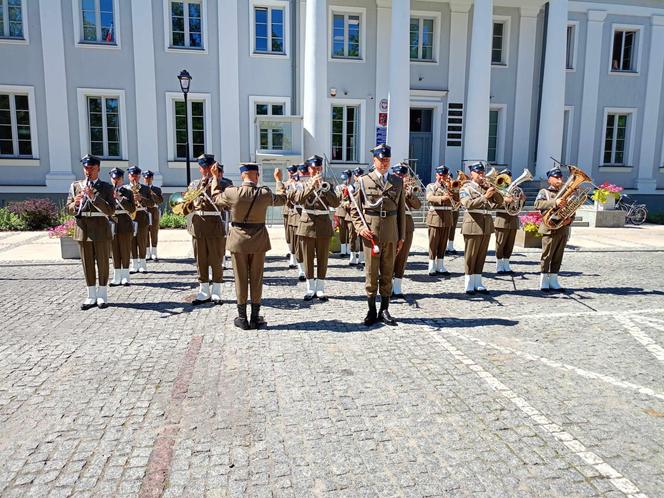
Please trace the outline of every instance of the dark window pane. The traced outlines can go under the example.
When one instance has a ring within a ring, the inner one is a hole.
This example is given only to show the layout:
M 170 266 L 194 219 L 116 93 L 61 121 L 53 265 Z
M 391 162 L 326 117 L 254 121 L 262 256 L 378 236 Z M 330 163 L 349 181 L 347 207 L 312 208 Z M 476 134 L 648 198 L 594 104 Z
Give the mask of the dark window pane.
M 99 127 L 91 127 L 90 130 L 90 139 L 93 141 L 103 141 L 103 128 Z
M 27 140 L 25 141 L 21 140 L 23 141 L 19 141 L 19 155 L 25 155 L 32 156 L 31 141 Z
M 256 114 L 259 115 L 268 115 L 268 105 L 266 104 L 257 104 L 256 107 Z
M 90 147 L 90 153 L 94 155 L 100 156 L 104 156 L 103 147 L 103 143 L 101 142 L 91 142 Z
M 29 112 L 25 111 L 17 111 L 16 114 L 16 120 L 18 125 L 29 125 L 30 122 L 29 117 Z
M 195 116 L 203 116 L 204 112 L 204 103 L 199 101 L 200 102 L 192 102 L 191 105 L 192 115 Z
M 201 47 L 202 45 L 202 41 L 201 34 L 199 33 L 191 33 L 190 36 L 190 47 Z
M 9 110 L 8 109 L 10 108 L 9 101 L 9 95 L 5 94 L 0 94 L 0 110 L 5 109 Z
M 183 101 L 176 101 L 175 104 L 175 109 L 176 115 L 180 115 L 184 116 L 185 114 L 185 105 Z
M 108 128 L 107 136 L 108 142 L 112 141 L 117 142 L 119 141 L 119 132 L 118 128 Z
M 189 21 L 189 30 L 191 34 L 191 32 L 200 33 L 201 31 L 201 22 L 200 18 L 190 18 Z
M 193 157 L 197 157 L 205 152 L 205 145 L 203 144 L 193 144 L 192 151 L 193 149 L 193 153 L 192 155 Z
M 283 115 L 284 113 L 284 106 L 280 104 L 273 104 L 272 107 L 272 115 Z
M 13 144 L 11 140 L 7 141 L 8 140 L 1 140 L 0 138 L 0 154 L 5 155 L 12 155 L 14 154 L 13 149 Z
M 173 32 L 173 46 L 184 46 L 184 33 Z
M 177 158 L 186 158 L 186 146 L 184 145 L 177 145 L 176 150 L 176 154 Z
M 118 111 L 118 99 L 112 98 L 107 98 L 106 101 L 106 111 L 109 113 L 117 113 Z
M 200 4 L 196 3 L 189 3 L 188 6 L 188 10 L 189 16 L 190 18 L 195 17 L 201 17 L 201 9 Z
M 11 123 L 11 118 L 10 111 L 0 110 L 0 126 L 5 125 L 10 125 Z
M 101 113 L 101 99 L 99 98 L 90 98 L 88 99 L 89 107 L 89 111 L 92 113 Z
M 172 30 L 175 32 L 183 32 L 185 27 L 184 18 L 180 17 L 173 17 L 172 20 Z
M 618 31 L 614 33 L 613 45 L 612 58 L 612 70 L 620 70 L 620 60 L 622 48 L 622 42 L 623 32 Z
M 119 143 L 115 142 L 109 142 L 108 145 L 108 153 L 109 157 L 119 157 L 120 155 L 120 150 Z
M 0 125 L 0 139 L 5 140 L 11 140 L 12 138 L 12 130 L 11 126 L 4 125 Z
M 171 12 L 173 16 L 180 16 L 180 17 L 184 16 L 184 11 L 182 2 L 172 2 L 171 5 Z

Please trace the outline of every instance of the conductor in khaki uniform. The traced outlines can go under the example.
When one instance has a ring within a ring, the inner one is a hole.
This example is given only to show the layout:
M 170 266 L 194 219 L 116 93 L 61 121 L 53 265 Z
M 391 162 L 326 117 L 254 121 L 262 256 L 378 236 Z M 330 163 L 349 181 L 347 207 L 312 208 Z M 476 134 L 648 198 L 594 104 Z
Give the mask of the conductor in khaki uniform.
M 154 261 L 158 261 L 157 249 L 160 220 L 160 206 L 164 201 L 161 188 L 157 187 L 153 185 L 154 178 L 154 174 L 151 170 L 147 170 L 142 173 L 144 183 L 148 188 L 154 205 L 148 208 L 149 218 L 150 223 L 148 233 L 146 258 Z
M 426 189 L 426 199 L 429 205 L 426 221 L 428 229 L 429 248 L 428 253 L 429 260 L 428 265 L 428 274 L 432 276 L 437 274 L 450 276 L 444 265 L 444 259 L 450 231 L 454 229 L 452 194 L 448 188 L 449 182 L 449 170 L 446 166 L 442 165 L 436 168 L 436 181 L 428 185 Z
M 410 171 L 408 164 L 399 163 L 391 168 L 393 175 L 401 179 L 404 185 L 406 223 L 404 243 L 401 249 L 396 256 L 395 260 L 393 278 L 393 287 L 392 298 L 404 298 L 402 287 L 402 283 L 415 229 L 412 210 L 416 210 L 421 208 L 421 202 L 417 195 L 417 191 L 419 188 L 415 183 L 415 178 L 409 175 Z
M 229 187 L 222 192 L 217 188 L 218 172 L 214 165 L 211 172 L 214 178 L 212 188 L 216 192 L 214 200 L 222 207 L 230 210 L 231 224 L 227 245 L 232 257 L 237 298 L 238 316 L 233 322 L 240 329 L 257 329 L 266 325 L 265 321 L 260 315 L 265 255 L 271 248 L 269 235 L 265 225 L 267 209 L 271 206 L 283 206 L 287 200 L 280 170 L 276 168 L 274 172 L 276 183 L 276 194 L 272 193 L 268 187 L 258 187 L 259 169 L 257 164 L 245 163 L 239 168 L 243 182 L 240 186 Z M 247 311 L 248 289 L 251 297 L 251 319 L 247 322 Z
M 183 206 L 183 212 L 187 217 L 187 227 L 192 239 L 194 253 L 198 273 L 199 291 L 192 304 L 197 305 L 211 301 L 215 304 L 221 304 L 221 286 L 223 279 L 223 269 L 222 264 L 223 254 L 222 250 L 225 235 L 221 209 L 214 202 L 214 197 L 222 192 L 220 182 L 214 182 L 210 172 L 211 168 L 216 162 L 213 154 L 202 154 L 197 159 L 201 176 L 199 180 L 192 181 L 184 197 L 188 199 Z M 212 274 L 212 288 L 210 291 L 210 269 Z
M 348 187 L 352 181 L 352 171 L 348 169 L 343 171 L 341 174 L 342 183 L 336 186 L 335 192 L 339 200 L 339 204 L 335 212 L 336 217 L 338 224 L 340 247 L 340 258 L 345 258 L 350 254 L 349 247 L 349 237 L 348 226 L 345 220 L 350 208 L 350 203 Z
M 565 246 L 570 234 L 570 225 L 573 220 L 571 216 L 563 227 L 553 230 L 548 228 L 542 222 L 538 232 L 542 234 L 540 289 L 544 291 L 555 290 L 561 290 L 562 288 L 558 281 L 558 275 L 562 262 Z M 557 194 L 563 184 L 563 174 L 560 168 L 555 167 L 547 172 L 548 187 L 540 190 L 536 198 L 535 206 L 543 215 L 547 210 L 557 207 L 565 207 L 565 199 L 556 199 Z
M 309 301 L 316 297 L 322 301 L 329 300 L 325 294 L 325 281 L 328 265 L 330 240 L 333 235 L 333 229 L 330 209 L 339 206 L 339 200 L 329 184 L 324 185 L 321 173 L 324 158 L 316 155 L 307 160 L 308 167 L 311 178 L 305 183 L 302 190 L 291 191 L 288 198 L 292 202 L 303 207 L 297 231 L 298 240 L 300 245 L 303 259 L 307 285 L 307 290 L 303 300 Z M 314 280 L 314 260 L 316 268 L 316 277 Z
M 284 223 L 285 239 L 290 252 L 287 255 L 288 263 L 288 267 L 292 269 L 297 267 L 297 263 L 295 255 L 295 250 L 292 235 L 292 230 L 289 229 L 289 219 L 294 209 L 293 204 L 289 202 L 284 204 L 282 212 Z M 288 180 L 283 184 L 286 190 L 290 189 L 298 181 L 297 166 L 295 163 L 287 168 Z
M 485 168 L 483 162 L 475 162 L 469 166 L 471 178 L 460 190 L 460 200 L 465 210 L 462 229 L 465 245 L 464 253 L 465 263 L 465 290 L 468 295 L 476 292 L 489 293 L 482 283 L 481 278 L 491 235 L 494 228 L 491 214 L 491 210 L 496 208 L 501 202 L 501 198 L 495 187 L 491 186 L 485 179 Z
M 81 257 L 87 288 L 87 297 L 81 306 L 81 310 L 87 310 L 93 307 L 106 308 L 108 300 L 107 289 L 109 274 L 109 254 L 112 231 L 110 224 L 110 218 L 114 213 L 115 202 L 112 185 L 99 179 L 100 161 L 96 156 L 86 155 L 81 160 L 83 167 L 85 179 L 71 184 L 66 205 L 68 213 L 74 215 L 76 220 L 76 226 L 73 239 L 79 242 Z
M 135 211 L 135 207 L 132 191 L 123 185 L 123 179 L 124 171 L 119 168 L 114 168 L 109 172 L 114 188 L 115 214 L 115 231 L 111 246 L 114 270 L 114 274 L 109 286 L 129 285 L 130 272 L 129 267 L 134 226 L 132 215 Z
M 134 196 L 134 200 L 136 207 L 136 213 L 134 221 L 139 225 L 136 234 L 133 238 L 132 247 L 132 269 L 134 272 L 147 273 L 146 261 L 150 222 L 149 210 L 156 205 L 149 188 L 145 185 L 139 183 L 141 173 L 141 169 L 137 166 L 132 166 L 127 170 L 130 182 L 129 186 Z
M 375 170 L 359 179 L 351 214 L 356 229 L 363 240 L 365 260 L 365 287 L 368 298 L 368 312 L 363 323 L 368 326 L 380 321 L 389 325 L 396 325 L 396 322 L 389 312 L 389 305 L 392 292 L 392 281 L 396 256 L 402 248 L 406 235 L 405 193 L 402 179 L 389 173 L 391 148 L 384 143 L 372 149 Z M 380 311 L 376 312 L 376 295 L 379 290 L 381 297 Z
M 509 263 L 512 255 L 517 231 L 520 225 L 518 214 L 514 215 L 509 214 L 503 206 L 497 209 L 494 223 L 495 227 L 496 247 L 496 274 L 509 274 L 513 273 Z M 509 195 L 504 197 L 504 203 L 512 203 L 513 197 Z M 500 172 L 501 176 L 503 174 L 507 175 L 512 178 L 511 170 L 507 169 Z

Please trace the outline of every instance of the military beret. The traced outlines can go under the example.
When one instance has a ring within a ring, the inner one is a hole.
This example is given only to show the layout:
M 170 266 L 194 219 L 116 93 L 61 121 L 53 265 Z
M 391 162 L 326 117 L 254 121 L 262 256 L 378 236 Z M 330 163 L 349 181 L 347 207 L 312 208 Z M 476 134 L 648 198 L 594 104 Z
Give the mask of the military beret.
M 297 166 L 298 171 L 305 173 L 308 171 L 308 163 L 306 162 L 304 163 L 302 163 Z
M 402 175 L 406 175 L 408 172 L 408 166 L 402 163 L 399 163 L 391 167 L 391 169 L 392 173 Z
M 294 164 L 287 167 L 287 171 L 290 173 L 296 173 L 298 169 L 298 165 L 297 165 Z
M 86 155 L 82 157 L 80 161 L 84 166 L 87 165 L 100 165 L 100 160 L 98 157 L 88 154 L 86 154 Z
M 241 173 L 252 171 L 259 171 L 259 167 L 258 164 L 254 163 L 241 163 L 240 168 L 239 168 Z
M 137 166 L 135 165 L 131 165 L 127 170 L 128 173 L 132 175 L 138 175 L 140 174 L 142 170 Z
M 198 164 L 203 167 L 208 167 L 212 166 L 215 162 L 215 158 L 213 154 L 201 154 L 197 159 Z
M 444 165 L 441 165 L 435 168 L 435 170 L 436 174 L 443 175 L 448 175 L 449 173 L 449 168 Z
M 372 152 L 374 157 L 383 158 L 387 158 L 391 157 L 391 148 L 389 145 L 385 144 L 380 144 L 370 150 Z
M 323 165 L 323 158 L 318 155 L 314 155 L 312 156 L 306 160 L 306 163 L 311 166 L 319 167 Z
M 469 165 L 468 167 L 470 172 L 485 172 L 485 167 L 483 163 L 478 161 L 479 162 L 474 162 Z
M 563 176 L 562 170 L 560 168 L 556 166 L 548 171 L 547 172 L 546 174 L 547 178 L 554 177 L 558 178 L 562 178 Z
M 354 176 L 360 176 L 364 174 L 364 172 L 363 168 L 359 167 L 356 167 L 352 172 Z
M 110 174 L 111 178 L 116 178 L 123 177 L 125 171 L 119 168 L 115 167 L 109 171 L 109 176 Z
M 154 174 L 151 170 L 147 170 L 143 172 L 142 175 L 145 178 L 150 178 L 154 176 Z

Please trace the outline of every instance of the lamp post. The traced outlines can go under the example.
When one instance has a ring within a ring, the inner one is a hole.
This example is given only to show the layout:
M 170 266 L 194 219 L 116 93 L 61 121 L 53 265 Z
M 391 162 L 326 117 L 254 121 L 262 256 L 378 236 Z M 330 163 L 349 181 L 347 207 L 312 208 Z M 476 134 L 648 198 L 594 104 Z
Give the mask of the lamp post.
M 188 110 L 187 97 L 189 90 L 190 83 L 192 79 L 191 75 L 189 74 L 187 70 L 182 70 L 178 76 L 180 87 L 184 97 L 185 113 L 185 123 L 186 145 L 186 185 L 187 189 L 191 182 L 190 163 L 190 147 L 189 138 L 188 115 Z

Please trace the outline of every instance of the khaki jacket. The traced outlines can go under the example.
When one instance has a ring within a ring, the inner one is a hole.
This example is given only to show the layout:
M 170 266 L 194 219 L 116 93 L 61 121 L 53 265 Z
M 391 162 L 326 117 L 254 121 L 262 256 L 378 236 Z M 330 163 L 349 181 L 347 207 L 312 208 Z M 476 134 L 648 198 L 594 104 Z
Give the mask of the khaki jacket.
M 292 202 L 303 206 L 302 212 L 296 234 L 302 237 L 319 238 L 333 237 L 333 227 L 331 213 L 328 207 L 337 207 L 339 204 L 339 200 L 333 191 L 321 192 L 316 197 L 314 183 L 310 178 L 304 182 L 304 190 L 293 190 L 288 194 L 288 199 Z M 314 214 L 313 211 L 316 211 L 322 214 Z
M 127 233 L 133 233 L 133 221 L 130 215 L 135 212 L 136 207 L 133 198 L 133 194 L 130 189 L 123 185 L 114 189 L 118 194 L 119 198 L 115 200 L 115 207 L 116 209 L 114 218 L 116 221 L 115 234 Z M 117 213 L 121 209 L 127 211 L 127 213 Z
M 223 210 L 218 206 L 214 200 L 217 195 L 221 194 L 221 184 L 214 181 L 211 176 L 206 179 L 199 179 L 192 182 L 189 186 L 189 191 L 197 190 L 201 184 L 201 182 L 205 182 L 205 188 L 204 192 L 207 196 L 202 193 L 191 203 L 185 205 L 184 213 L 187 217 L 187 227 L 189 234 L 196 238 L 221 238 L 225 236 L 223 220 Z
M 427 226 L 438 228 L 447 227 L 451 227 L 453 224 L 453 215 L 451 199 L 443 200 L 443 196 L 447 193 L 446 189 L 438 182 L 430 183 L 426 188 L 426 199 L 430 206 L 427 215 L 426 220 Z M 449 208 L 444 210 L 434 209 L 437 207 Z
M 302 211 L 302 206 L 295 203 L 292 199 L 295 191 L 304 189 L 303 180 L 310 178 L 307 176 L 305 177 L 301 177 L 300 176 L 301 180 L 295 181 L 286 186 L 287 203 L 290 207 L 289 214 L 288 225 L 297 228 L 299 224 Z
M 405 194 L 406 218 L 406 233 L 411 233 L 415 231 L 415 226 L 411 210 L 417 210 L 421 208 L 422 204 L 421 200 L 417 196 L 416 194 L 412 192 Z
M 384 189 L 381 186 L 374 172 L 362 176 L 359 180 L 355 194 L 355 203 L 351 210 L 351 215 L 354 226 L 359 231 L 365 228 L 357 208 L 359 208 L 370 229 L 376 237 L 375 243 L 388 242 L 395 242 L 405 239 L 406 227 L 405 200 L 405 193 L 402 180 L 397 176 L 389 174 Z M 383 217 L 378 213 L 381 211 L 388 215 Z
M 495 229 L 507 229 L 514 230 L 519 228 L 520 224 L 518 215 L 511 215 L 506 212 L 498 210 L 495 217 L 494 223 Z
M 350 210 L 350 201 L 348 197 L 344 195 L 344 192 L 348 186 L 344 183 L 336 185 L 335 192 L 339 201 L 339 205 L 336 209 L 335 213 L 338 217 L 340 221 L 344 221 Z
M 555 207 L 555 200 L 558 190 L 551 187 L 540 189 L 536 198 L 534 206 L 543 214 L 548 210 Z M 562 227 L 556 230 L 551 230 L 542 223 L 538 230 L 539 233 L 545 235 L 554 234 L 558 234 L 562 232 L 569 232 L 570 228 L 569 224 Z M 570 223 L 573 221 L 573 217 Z
M 134 221 L 138 223 L 140 229 L 149 225 L 149 218 L 148 212 L 156 205 L 149 187 L 143 184 L 138 184 L 139 186 L 138 192 L 143 198 L 139 201 L 134 194 L 134 201 L 136 208 L 136 214 Z M 127 187 L 133 192 L 132 185 L 128 183 Z
M 259 187 L 250 182 L 244 182 L 238 186 L 231 186 L 221 192 L 213 180 L 212 190 L 217 192 L 213 200 L 221 208 L 230 210 L 231 224 L 226 248 L 231 252 L 247 254 L 264 253 L 271 249 L 269 235 L 265 225 L 268 208 L 272 206 L 283 206 L 286 202 L 286 194 L 283 182 L 276 182 L 276 193 L 272 193 L 270 189 L 265 186 Z
M 494 229 L 491 213 L 481 213 L 475 211 L 486 211 L 494 209 L 498 206 L 498 194 L 490 200 L 483 197 L 486 190 L 473 181 L 469 181 L 460 189 L 460 199 L 462 206 L 467 210 L 464 214 L 461 234 L 466 235 L 479 235 L 492 233 Z
M 75 198 L 83 189 L 85 185 L 85 180 L 75 182 L 71 184 L 66 204 L 67 212 L 76 216 L 76 226 L 73 238 L 77 241 L 103 241 L 112 239 L 112 233 L 110 225 L 110 217 L 114 214 L 115 208 L 115 200 L 113 196 L 113 185 L 98 179 L 92 186 L 94 191 L 94 197 L 90 200 L 83 199 L 83 208 L 79 217 L 80 206 L 76 204 Z M 88 217 L 84 213 L 98 213 L 101 212 L 106 216 L 100 216 Z
M 148 208 L 148 212 L 152 214 L 152 220 L 153 224 L 158 222 L 160 213 L 159 211 L 159 207 L 164 201 L 162 192 L 161 188 L 154 186 L 146 186 L 150 192 L 151 200 L 153 201 L 154 205 Z

